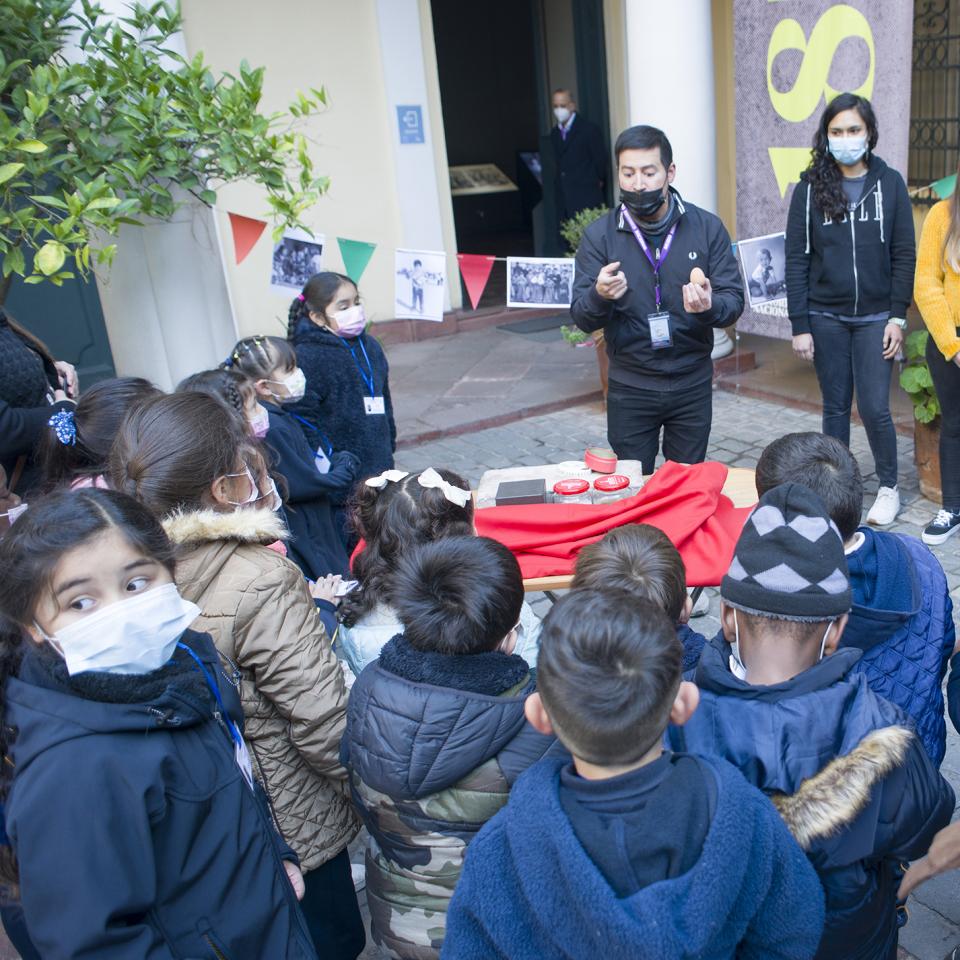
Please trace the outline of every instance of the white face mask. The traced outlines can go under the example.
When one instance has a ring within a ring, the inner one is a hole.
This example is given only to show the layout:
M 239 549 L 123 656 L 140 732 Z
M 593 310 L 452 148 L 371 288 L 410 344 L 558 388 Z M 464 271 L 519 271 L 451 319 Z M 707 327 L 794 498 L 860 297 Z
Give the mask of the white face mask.
M 734 609 L 735 639 L 731 645 L 731 654 L 729 660 L 729 666 L 732 674 L 742 681 L 746 681 L 747 672 L 740 655 L 739 644 L 739 630 L 736 607 Z M 818 662 L 822 661 L 825 651 L 825 643 L 833 622 L 832 620 L 828 625 L 822 639 Z
M 63 657 L 70 676 L 90 670 L 118 674 L 143 674 L 159 669 L 171 659 L 178 640 L 186 629 L 200 614 L 200 607 L 180 597 L 175 584 L 171 583 L 142 592 L 130 598 L 109 605 L 64 627 L 52 637 L 40 633 Z
M 557 121 L 562 124 L 567 122 L 571 115 L 571 111 L 565 107 L 553 107 L 553 113 Z
M 256 412 L 248 422 L 252 435 L 260 439 L 266 436 L 269 430 L 269 416 L 268 412 L 262 405 L 258 404 Z
M 847 166 L 855 165 L 867 152 L 867 135 L 858 137 L 828 137 L 828 145 L 830 153 L 838 163 Z
M 275 397 L 280 403 L 290 403 L 298 401 L 304 396 L 306 383 L 305 376 L 301 369 L 298 367 L 286 377 L 280 380 L 270 380 L 267 382 L 281 384 L 286 389 L 286 395 L 279 397 Z

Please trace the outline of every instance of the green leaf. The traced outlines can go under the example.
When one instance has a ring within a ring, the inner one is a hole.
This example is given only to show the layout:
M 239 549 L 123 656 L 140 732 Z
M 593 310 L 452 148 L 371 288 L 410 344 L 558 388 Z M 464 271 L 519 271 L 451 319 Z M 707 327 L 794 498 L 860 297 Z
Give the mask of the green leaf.
M 203 189 L 200 194 L 202 201 L 210 206 L 214 206 L 216 204 L 217 196 L 216 192 L 211 189 Z
M 54 241 L 47 241 L 35 255 L 34 260 L 35 269 L 39 269 L 41 273 L 49 277 L 59 271 L 65 261 L 67 250 L 64 244 Z
M 48 146 L 40 141 L 35 139 L 28 139 L 14 144 L 15 149 L 31 154 L 38 154 L 48 151 Z
M 54 207 L 59 209 L 68 210 L 67 205 L 62 199 L 47 195 L 31 195 L 30 199 L 40 204 Z
M 121 203 L 121 199 L 117 197 L 101 197 L 93 200 L 86 205 L 85 212 L 100 210 L 108 210 L 113 208 Z
M 25 163 L 13 162 L 0 165 L 0 183 L 6 182 L 14 176 L 25 167 Z
M 22 250 L 19 246 L 15 246 L 8 251 L 4 257 L 2 273 L 5 278 L 12 273 L 22 276 L 25 272 L 26 267 L 24 255 Z

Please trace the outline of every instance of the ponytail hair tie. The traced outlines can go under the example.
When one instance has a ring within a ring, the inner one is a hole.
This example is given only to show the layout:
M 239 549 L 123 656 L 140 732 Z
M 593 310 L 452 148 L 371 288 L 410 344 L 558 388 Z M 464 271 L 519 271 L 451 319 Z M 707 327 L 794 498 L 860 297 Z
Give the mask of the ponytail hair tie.
M 76 428 L 74 410 L 60 410 L 53 414 L 48 421 L 48 425 L 53 428 L 59 442 L 64 445 L 74 445 L 76 442 Z
M 437 471 L 432 468 L 428 468 L 419 475 L 418 482 L 421 487 L 428 489 L 439 489 L 447 501 L 462 508 L 471 500 L 471 491 L 456 486 L 443 479 Z
M 234 363 L 234 359 L 231 354 L 223 363 L 223 367 L 228 369 L 232 367 Z
M 302 293 L 297 296 L 297 299 L 301 302 L 305 302 L 305 297 L 303 293 Z

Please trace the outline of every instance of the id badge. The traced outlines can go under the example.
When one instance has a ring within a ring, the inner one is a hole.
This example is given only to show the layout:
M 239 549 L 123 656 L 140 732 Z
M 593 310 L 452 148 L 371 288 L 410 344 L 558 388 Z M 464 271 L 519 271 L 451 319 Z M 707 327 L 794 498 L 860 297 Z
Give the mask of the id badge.
M 322 446 L 317 448 L 315 455 L 315 466 L 319 473 L 324 474 L 329 473 L 331 466 L 331 462 Z
M 365 411 L 366 415 L 385 415 L 385 402 L 383 396 L 363 396 Z
M 235 742 L 235 760 L 247 784 L 252 791 L 254 787 L 252 763 L 248 748 L 242 737 L 239 737 Z
M 667 312 L 651 313 L 647 316 L 653 350 L 664 349 L 672 346 L 672 336 L 670 326 L 670 314 Z

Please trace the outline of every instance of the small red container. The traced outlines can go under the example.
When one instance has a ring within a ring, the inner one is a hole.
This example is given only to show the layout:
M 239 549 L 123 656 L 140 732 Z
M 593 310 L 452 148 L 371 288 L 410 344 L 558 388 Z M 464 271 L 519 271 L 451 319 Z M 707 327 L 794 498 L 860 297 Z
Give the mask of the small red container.
M 598 478 L 593 485 L 596 490 L 604 492 L 612 492 L 622 490 L 629 486 L 629 479 L 626 475 L 614 474 Z
M 584 461 L 587 467 L 595 472 L 607 474 L 612 474 L 616 469 L 618 460 L 612 449 L 595 447 L 587 449 L 584 455 Z
M 587 480 L 576 478 L 567 478 L 554 483 L 553 491 L 559 503 L 592 503 L 590 495 L 590 484 Z

